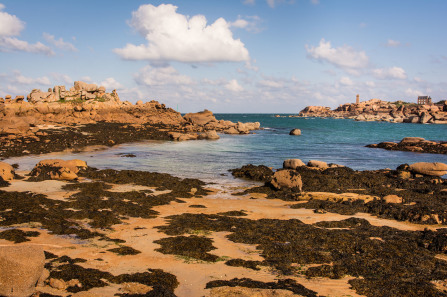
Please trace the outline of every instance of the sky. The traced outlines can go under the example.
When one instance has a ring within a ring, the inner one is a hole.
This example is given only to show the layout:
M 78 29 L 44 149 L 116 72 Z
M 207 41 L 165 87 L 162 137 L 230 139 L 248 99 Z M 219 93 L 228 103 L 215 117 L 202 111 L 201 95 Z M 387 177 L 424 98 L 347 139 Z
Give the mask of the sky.
M 374 98 L 390 101 L 416 102 L 417 95 L 430 95 L 435 102 L 447 99 L 447 0 L 225 0 L 142 1 L 136 0 L 120 1 L 0 0 L 0 97 L 7 95 L 27 95 L 33 89 L 45 90 L 56 85 L 73 86 L 73 82 L 79 80 L 105 86 L 108 92 L 116 89 L 122 101 L 127 100 L 131 102 L 156 100 L 181 112 L 195 112 L 205 109 L 218 113 L 297 113 L 307 105 L 320 105 L 334 108 L 341 104 L 354 102 L 357 93 L 362 101 Z

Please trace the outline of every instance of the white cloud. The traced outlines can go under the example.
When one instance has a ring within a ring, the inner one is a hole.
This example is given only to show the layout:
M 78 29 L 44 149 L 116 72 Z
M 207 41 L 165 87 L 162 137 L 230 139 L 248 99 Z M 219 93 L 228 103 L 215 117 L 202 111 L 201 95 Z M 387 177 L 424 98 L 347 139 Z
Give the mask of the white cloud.
M 24 51 L 27 52 L 44 54 L 49 55 L 53 55 L 54 53 L 49 47 L 39 42 L 32 44 L 22 40 L 20 40 L 12 36 L 18 36 L 25 26 L 25 23 L 15 16 L 2 11 L 5 7 L 2 3 L 0 6 L 0 52 Z
M 25 26 L 25 23 L 15 16 L 2 11 L 5 7 L 3 4 L 0 4 L 0 36 L 18 36 Z
M 113 50 L 124 59 L 133 60 L 155 60 L 192 62 L 249 61 L 249 53 L 244 44 L 238 39 L 234 39 L 229 24 L 222 18 L 217 19 L 214 23 L 208 25 L 205 16 L 201 15 L 197 15 L 190 17 L 177 13 L 177 7 L 170 4 L 162 4 L 157 7 L 149 4 L 140 6 L 138 10 L 133 12 L 131 21 L 129 22 L 130 26 L 134 28 L 146 39 L 148 43 L 138 45 L 128 44 L 123 48 Z
M 399 67 L 392 67 L 390 68 L 384 68 L 376 69 L 372 70 L 372 73 L 376 78 L 381 79 L 406 79 L 407 77 L 405 70 Z
M 261 86 L 271 88 L 282 88 L 284 85 L 284 83 L 280 81 L 274 80 L 262 80 L 257 83 Z
M 93 79 L 89 76 L 84 76 L 80 78 L 80 82 L 81 81 L 89 83 L 93 83 Z
M 60 38 L 56 40 L 54 35 L 44 32 L 43 35 L 44 39 L 49 43 L 55 46 L 60 49 L 69 51 L 73 51 L 74 52 L 79 50 L 72 44 L 68 42 L 66 42 L 61 38 Z
M 19 84 L 26 85 L 33 87 L 36 85 L 43 85 L 47 86 L 51 85 L 51 83 L 50 79 L 46 76 L 34 78 L 24 76 L 18 71 L 13 71 L 14 75 L 12 77 L 11 82 Z
M 35 53 L 49 55 L 54 55 L 54 52 L 47 46 L 39 42 L 32 44 L 22 40 L 20 40 L 14 37 L 0 37 L 0 52 L 25 51 L 26 52 Z
M 225 86 L 226 89 L 231 91 L 234 92 L 239 92 L 243 91 L 243 87 L 239 85 L 239 83 L 234 79 L 233 79 L 229 81 Z
M 323 37 L 317 47 L 307 45 L 305 46 L 309 57 L 316 60 L 330 63 L 336 66 L 346 70 L 354 70 L 364 68 L 368 66 L 369 61 L 368 57 L 364 51 L 355 51 L 352 47 L 345 45 L 341 47 L 333 48 L 330 41 L 326 42 Z
M 421 96 L 422 92 L 418 90 L 415 90 L 411 88 L 408 88 L 405 92 L 406 95 L 413 98 L 417 98 L 417 96 Z
M 177 70 L 171 66 L 159 67 L 153 67 L 149 65 L 140 70 L 134 77 L 136 82 L 141 85 L 153 86 L 174 85 L 189 85 L 194 84 L 193 80 L 189 76 L 179 74 Z
M 105 87 L 107 90 L 111 90 L 115 89 L 119 90 L 124 88 L 122 84 L 115 80 L 116 79 L 112 77 L 108 77 L 110 78 L 107 78 L 103 81 L 100 84 L 100 85 Z
M 244 29 L 249 32 L 258 33 L 262 31 L 261 27 L 260 29 L 259 26 L 260 21 L 261 23 L 261 18 L 258 16 L 247 16 L 243 18 L 239 15 L 237 20 L 233 22 L 229 22 L 229 26 L 232 27 L 237 28 Z
M 354 85 L 353 81 L 348 77 L 342 77 L 339 82 L 341 82 L 339 83 L 346 86 L 350 86 Z
M 52 73 L 51 76 L 55 81 L 65 83 L 63 84 L 68 84 L 72 85 L 74 82 L 72 78 L 69 75 L 60 73 Z
M 371 87 L 375 87 L 376 85 L 374 81 L 368 81 L 364 84 L 366 84 L 366 86 Z
M 254 5 L 255 4 L 255 0 L 244 0 L 243 3 L 243 4 L 248 5 Z
M 390 47 L 398 47 L 402 44 L 400 43 L 402 42 L 394 40 L 390 39 L 388 39 L 387 44 L 386 42 L 385 46 Z

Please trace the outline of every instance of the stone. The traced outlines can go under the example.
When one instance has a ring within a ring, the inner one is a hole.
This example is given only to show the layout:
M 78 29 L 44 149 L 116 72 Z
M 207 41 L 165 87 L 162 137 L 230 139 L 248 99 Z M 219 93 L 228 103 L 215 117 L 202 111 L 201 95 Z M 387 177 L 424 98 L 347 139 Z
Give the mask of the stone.
M 127 283 L 123 283 L 122 286 L 122 291 L 127 294 L 139 294 L 143 295 L 147 293 L 152 290 L 152 287 L 139 283 L 133 282 L 129 282 Z
M 138 100 L 136 103 L 137 106 L 139 106 L 143 105 L 143 101 L 142 100 Z
M 383 201 L 384 199 L 385 203 L 393 203 L 398 204 L 403 202 L 403 199 L 400 197 L 396 195 L 388 195 L 384 197 L 383 196 Z
M 80 81 L 76 81 L 75 80 L 74 85 L 75 90 L 79 91 L 94 92 L 98 91 L 98 86 L 95 84 L 90 84 Z
M 64 280 L 60 279 L 51 278 L 49 281 L 49 285 L 53 288 L 60 290 L 63 290 L 67 288 L 67 285 Z
M 284 170 L 280 170 L 275 172 L 272 178 L 272 179 L 271 183 L 273 187 L 279 190 L 281 189 L 288 188 L 300 191 L 301 193 L 302 187 L 302 182 L 300 174 L 298 174 L 295 170 L 285 169 Z
M 204 109 L 206 110 L 196 113 L 188 113 L 184 115 L 184 119 L 189 122 L 194 124 L 201 125 L 205 125 L 210 122 L 213 121 L 217 121 L 212 112 L 208 110 Z
M 43 251 L 39 246 L 23 245 L 18 246 L 0 246 L 0 296 L 20 297 L 29 296 L 35 292 L 35 287 L 44 270 L 45 260 L 45 256 Z
M 407 137 L 403 138 L 400 142 L 401 144 L 408 143 L 415 143 L 419 142 L 426 141 L 424 138 L 418 137 Z
M 307 165 L 309 167 L 313 167 L 323 169 L 325 169 L 329 167 L 327 163 L 322 161 L 314 160 L 310 160 Z
M 47 269 L 43 269 L 41 276 L 40 276 L 38 281 L 37 284 L 38 287 L 43 287 L 45 285 L 45 281 L 49 278 L 50 274 L 50 271 Z
M 224 131 L 225 134 L 239 134 L 239 132 L 235 127 L 231 127 L 225 130 Z
M 283 162 L 283 168 L 286 169 L 296 169 L 298 167 L 305 166 L 305 163 L 303 162 L 299 159 L 288 159 Z
M 0 162 L 0 177 L 4 179 L 3 180 L 7 181 L 15 179 L 14 178 L 14 168 L 9 164 L 4 162 Z
M 199 139 L 203 139 L 214 140 L 221 139 L 215 130 L 210 130 L 212 131 L 207 131 L 203 133 L 200 134 Z
M 442 163 L 438 162 L 431 163 L 427 162 L 419 162 L 409 165 L 410 172 L 411 171 L 420 174 L 424 175 L 437 176 L 442 176 L 447 174 L 447 164 Z
M 77 173 L 82 169 L 87 168 L 87 165 L 85 161 L 75 159 L 66 161 L 58 159 L 47 159 L 39 162 L 33 169 L 29 175 L 35 178 L 44 180 L 48 179 L 53 180 L 74 180 L 78 178 Z
M 298 135 L 296 136 L 301 135 L 301 130 L 299 129 L 292 129 L 289 134 L 290 135 Z

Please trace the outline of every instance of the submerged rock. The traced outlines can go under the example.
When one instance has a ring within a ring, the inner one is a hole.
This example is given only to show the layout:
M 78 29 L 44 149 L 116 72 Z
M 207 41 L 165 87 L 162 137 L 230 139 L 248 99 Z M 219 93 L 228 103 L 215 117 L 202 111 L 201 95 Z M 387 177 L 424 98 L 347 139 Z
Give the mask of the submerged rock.
M 289 135 L 293 135 L 297 136 L 301 135 L 301 130 L 299 129 L 292 129 L 289 134 Z

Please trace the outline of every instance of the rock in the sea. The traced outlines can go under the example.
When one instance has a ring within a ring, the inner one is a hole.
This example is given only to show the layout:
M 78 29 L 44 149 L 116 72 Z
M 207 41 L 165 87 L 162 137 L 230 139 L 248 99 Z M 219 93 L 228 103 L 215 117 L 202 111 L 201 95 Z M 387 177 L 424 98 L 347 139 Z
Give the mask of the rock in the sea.
M 0 162 L 0 177 L 4 179 L 3 180 L 7 181 L 9 180 L 13 180 L 14 176 L 14 168 L 9 164 L 4 162 Z
M 414 143 L 426 141 L 424 138 L 418 137 L 407 137 L 403 138 L 400 142 L 401 144 L 406 143 Z
M 220 139 L 220 138 L 216 131 L 214 130 L 210 130 L 212 131 L 207 131 L 199 135 L 199 139 L 215 140 Z
M 299 159 L 288 159 L 283 162 L 283 168 L 286 169 L 296 169 L 296 168 L 301 166 L 305 166 L 305 163 L 303 162 Z
M 217 121 L 212 112 L 208 110 L 204 109 L 206 110 L 196 113 L 191 113 L 185 114 L 184 119 L 191 123 L 199 125 L 204 125 L 210 122 L 217 122 Z
M 35 292 L 35 287 L 44 270 L 45 260 L 44 252 L 40 247 L 36 246 L 24 245 L 26 246 L 0 246 L 0 295 L 3 296 L 19 297 L 30 296 Z
M 279 189 L 289 188 L 295 190 L 301 191 L 302 189 L 302 182 L 300 174 L 293 170 L 285 169 L 284 170 L 280 170 L 274 173 L 271 183 L 272 184 L 274 188 Z
M 436 176 L 442 176 L 447 174 L 447 164 L 436 162 L 432 163 L 426 162 L 419 162 L 417 163 L 411 164 L 409 167 L 412 172 L 421 174 L 425 175 Z
M 299 129 L 292 129 L 289 134 L 290 135 L 297 135 L 295 136 L 301 135 L 301 130 Z
M 327 163 L 322 161 L 314 160 L 310 160 L 307 165 L 307 166 L 317 168 L 325 169 L 329 167 Z

